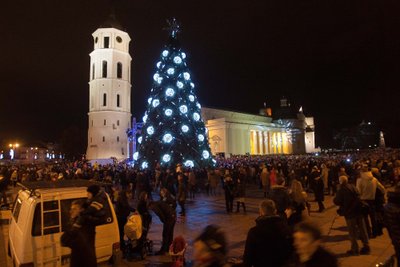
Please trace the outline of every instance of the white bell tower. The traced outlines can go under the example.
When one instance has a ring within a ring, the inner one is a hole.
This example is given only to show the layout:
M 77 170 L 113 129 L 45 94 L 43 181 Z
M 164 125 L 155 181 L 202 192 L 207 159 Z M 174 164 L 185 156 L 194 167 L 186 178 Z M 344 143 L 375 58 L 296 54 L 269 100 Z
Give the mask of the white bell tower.
M 111 14 L 108 20 L 104 23 L 92 34 L 94 41 L 94 49 L 90 54 L 89 108 L 88 144 L 86 158 L 91 161 L 108 162 L 112 156 L 119 160 L 127 158 L 129 154 L 128 147 L 127 129 L 131 128 L 131 92 L 130 71 L 131 57 L 129 53 L 129 43 L 131 39 L 127 33 L 123 31 L 121 26 L 116 20 L 114 14 Z

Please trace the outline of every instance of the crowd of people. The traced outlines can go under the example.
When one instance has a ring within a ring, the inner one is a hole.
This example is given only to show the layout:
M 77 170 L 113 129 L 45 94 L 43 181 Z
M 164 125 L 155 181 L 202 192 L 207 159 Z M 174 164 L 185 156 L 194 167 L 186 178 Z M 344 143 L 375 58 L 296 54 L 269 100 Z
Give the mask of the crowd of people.
M 249 231 L 244 251 L 243 262 L 244 266 L 322 266 L 318 263 L 329 259 L 330 266 L 337 266 L 335 258 L 320 246 L 321 234 L 317 227 L 308 221 L 310 207 L 308 200 L 311 192 L 318 205 L 318 212 L 323 213 L 325 209 L 324 200 L 326 195 L 334 196 L 334 203 L 339 207 L 338 214 L 345 217 L 348 228 L 351 247 L 347 253 L 351 255 L 370 254 L 369 239 L 383 234 L 382 227 L 387 227 L 398 257 L 400 246 L 400 187 L 396 186 L 400 178 L 400 150 L 372 150 L 349 153 L 328 153 L 300 155 L 232 156 L 228 158 L 217 158 L 217 167 L 210 169 L 188 169 L 179 165 L 172 169 L 164 169 L 157 167 L 153 170 L 140 170 L 126 163 L 106 165 L 102 166 L 96 163 L 92 165 L 86 162 L 66 162 L 20 165 L 8 165 L 0 167 L 0 191 L 2 203 L 7 204 L 6 190 L 8 186 L 16 186 L 17 182 L 45 181 L 57 181 L 67 179 L 89 179 L 107 183 L 105 191 L 109 194 L 115 205 L 121 236 L 121 244 L 123 244 L 123 228 L 130 213 L 138 210 L 148 228 L 151 221 L 151 211 L 158 216 L 163 224 L 162 245 L 157 254 L 161 255 L 167 253 L 173 240 L 174 227 L 177 219 L 177 204 L 180 216 L 186 216 L 186 199 L 195 199 L 197 194 L 201 192 L 209 196 L 225 195 L 226 213 L 234 212 L 246 211 L 246 189 L 250 185 L 257 186 L 265 199 L 260 205 L 260 215 L 256 221 L 256 226 Z M 217 226 L 210 226 L 196 239 L 194 258 L 201 262 L 198 266 L 221 266 L 226 252 L 224 235 Z M 209 245 L 210 240 L 225 248 L 215 249 Z M 204 255 L 213 255 L 215 251 L 215 259 L 202 259 Z M 362 241 L 362 249 L 358 245 L 358 236 Z M 75 209 L 83 211 L 78 202 Z M 390 187 L 397 188 L 392 192 L 387 192 Z M 269 247 L 261 252 L 260 247 Z M 264 251 L 269 251 L 267 258 Z M 208 252 L 202 256 L 202 251 Z M 133 202 L 138 203 L 134 208 Z

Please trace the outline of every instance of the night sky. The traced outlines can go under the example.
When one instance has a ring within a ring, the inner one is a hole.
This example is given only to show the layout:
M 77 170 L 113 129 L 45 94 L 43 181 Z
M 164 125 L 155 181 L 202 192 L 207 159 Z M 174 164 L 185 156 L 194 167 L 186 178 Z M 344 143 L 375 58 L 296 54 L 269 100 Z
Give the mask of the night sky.
M 317 145 L 329 146 L 333 130 L 356 125 L 363 120 L 375 123 L 385 132 L 387 146 L 399 147 L 400 125 L 400 30 L 399 1 L 341 0 L 318 1 L 302 0 L 245 0 L 241 1 L 216 0 L 212 1 L 120 0 L 115 3 L 116 16 L 131 37 L 130 52 L 132 58 L 132 114 L 138 118 L 142 117 L 151 86 L 155 65 L 167 39 L 167 33 L 161 29 L 166 26 L 166 18 L 176 17 L 183 29 L 180 39 L 183 49 L 188 55 L 188 63 L 200 102 L 204 106 L 256 113 L 266 100 L 273 109 L 278 106 L 280 97 L 286 95 L 296 107 L 302 104 L 305 114 L 314 116 L 316 127 Z M 89 85 L 89 54 L 93 48 L 93 39 L 91 35 L 107 18 L 110 11 L 110 1 L 104 0 L 32 1 L 14 0 L 1 2 L 0 29 L 0 142 L 13 142 L 58 141 L 63 132 L 70 127 L 79 127 L 86 140 Z

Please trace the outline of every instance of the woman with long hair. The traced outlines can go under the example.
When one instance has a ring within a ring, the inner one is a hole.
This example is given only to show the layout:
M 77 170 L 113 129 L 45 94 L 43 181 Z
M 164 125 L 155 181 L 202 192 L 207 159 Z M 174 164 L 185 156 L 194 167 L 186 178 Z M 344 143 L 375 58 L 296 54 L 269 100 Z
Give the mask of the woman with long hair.
M 305 191 L 303 189 L 301 182 L 297 180 L 293 180 L 290 187 L 289 191 L 289 195 L 291 203 L 290 205 L 291 207 L 292 213 L 290 217 L 288 219 L 288 223 L 290 226 L 294 226 L 296 224 L 300 222 L 304 219 L 304 217 L 308 215 L 308 210 L 307 195 Z

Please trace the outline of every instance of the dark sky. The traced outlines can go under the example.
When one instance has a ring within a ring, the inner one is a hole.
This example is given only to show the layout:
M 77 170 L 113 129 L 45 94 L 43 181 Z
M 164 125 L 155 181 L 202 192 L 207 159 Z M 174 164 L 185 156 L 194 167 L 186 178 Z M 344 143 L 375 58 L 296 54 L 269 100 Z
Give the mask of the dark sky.
M 265 100 L 274 108 L 282 95 L 288 96 L 295 105 L 302 105 L 306 114 L 315 116 L 317 143 L 324 146 L 329 143 L 333 129 L 351 126 L 364 120 L 374 122 L 385 132 L 387 145 L 399 146 L 400 124 L 400 30 L 399 1 L 391 0 L 329 0 L 325 1 L 313 0 L 242 0 L 185 1 L 147 0 L 120 0 L 115 3 L 117 17 L 131 37 L 130 53 L 132 57 L 132 114 L 141 119 L 151 85 L 157 59 L 167 39 L 166 32 L 162 30 L 168 17 L 176 17 L 181 23 L 183 31 L 180 37 L 183 49 L 188 55 L 188 61 L 201 105 L 257 113 Z M 1 2 L 0 29 L 0 141 L 7 142 L 13 141 L 30 142 L 38 140 L 49 141 L 58 141 L 62 132 L 73 125 L 78 126 L 85 135 L 87 128 L 89 65 L 89 54 L 93 48 L 92 32 L 108 17 L 111 2 L 107 0 L 30 1 L 14 0 Z

